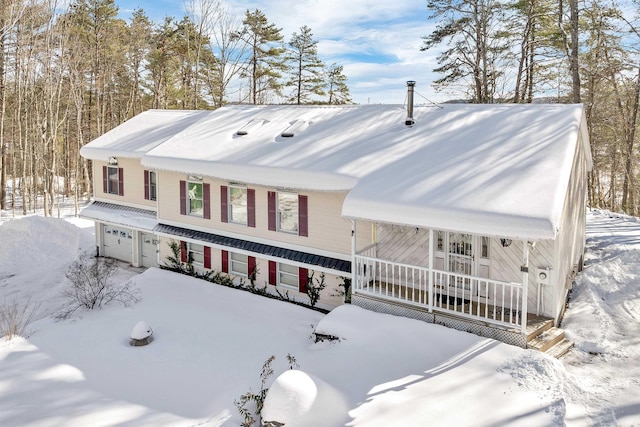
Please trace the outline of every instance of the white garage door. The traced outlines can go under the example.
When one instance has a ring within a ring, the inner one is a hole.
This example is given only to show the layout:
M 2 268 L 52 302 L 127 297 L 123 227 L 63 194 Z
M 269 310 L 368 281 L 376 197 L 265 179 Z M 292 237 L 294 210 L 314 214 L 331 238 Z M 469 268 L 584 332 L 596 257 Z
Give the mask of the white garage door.
M 104 256 L 113 258 L 129 262 L 132 262 L 133 231 L 130 229 L 119 227 L 104 225 L 104 244 L 103 242 L 104 250 Z
M 141 233 L 142 247 L 142 266 L 147 267 L 158 267 L 157 257 L 158 247 L 158 239 L 155 235 L 146 233 Z

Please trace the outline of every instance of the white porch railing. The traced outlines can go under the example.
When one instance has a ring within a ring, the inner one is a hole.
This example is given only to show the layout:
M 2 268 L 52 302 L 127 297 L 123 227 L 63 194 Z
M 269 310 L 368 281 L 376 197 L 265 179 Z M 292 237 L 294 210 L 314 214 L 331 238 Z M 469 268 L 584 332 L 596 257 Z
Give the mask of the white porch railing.
M 524 296 L 522 283 L 505 282 L 467 275 L 381 260 L 370 256 L 356 255 L 354 261 L 353 291 L 359 293 L 383 298 L 425 308 L 431 312 L 436 311 L 498 325 L 518 328 L 524 331 L 523 324 L 526 325 L 526 307 L 523 303 Z

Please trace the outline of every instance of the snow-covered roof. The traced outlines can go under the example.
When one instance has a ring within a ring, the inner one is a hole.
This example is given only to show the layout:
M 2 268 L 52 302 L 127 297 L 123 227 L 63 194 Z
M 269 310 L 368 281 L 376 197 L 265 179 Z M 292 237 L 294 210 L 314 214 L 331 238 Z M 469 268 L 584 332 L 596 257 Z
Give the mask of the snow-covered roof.
M 171 126 L 166 122 L 161 130 L 162 139 L 141 158 L 144 167 L 201 175 L 250 184 L 318 191 L 348 191 L 342 212 L 344 216 L 406 225 L 530 239 L 556 238 L 575 151 L 584 124 L 583 107 L 579 105 L 444 104 L 440 106 L 419 106 L 414 108 L 415 125 L 405 126 L 406 108 L 396 105 L 317 106 L 259 106 L 237 105 L 201 113 L 189 126 L 177 126 L 169 136 Z M 149 142 L 153 127 L 138 130 L 133 124 L 109 139 L 117 147 L 127 146 L 126 140 L 141 151 L 146 144 L 134 142 L 139 138 Z M 100 148 L 107 151 L 107 144 L 102 141 Z
M 149 110 L 134 117 L 92 141 L 81 148 L 81 155 L 88 159 L 105 161 L 111 157 L 140 158 L 151 149 L 177 134 L 194 123 L 209 112 L 205 111 L 163 110 Z

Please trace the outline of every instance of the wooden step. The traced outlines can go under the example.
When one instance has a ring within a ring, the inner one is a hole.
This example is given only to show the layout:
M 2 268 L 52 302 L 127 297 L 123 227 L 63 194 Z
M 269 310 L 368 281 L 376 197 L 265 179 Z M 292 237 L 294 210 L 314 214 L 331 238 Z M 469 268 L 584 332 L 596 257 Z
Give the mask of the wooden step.
M 536 315 L 529 315 L 527 323 L 527 341 L 530 341 L 537 337 L 554 326 L 553 320 L 548 318 L 535 316 Z
M 565 339 L 565 335 L 564 330 L 555 327 L 551 327 L 540 334 L 528 342 L 527 347 L 535 349 L 544 353 L 558 343 Z
M 574 343 L 565 338 L 561 341 L 546 351 L 546 353 L 558 359 L 565 355 L 574 347 Z

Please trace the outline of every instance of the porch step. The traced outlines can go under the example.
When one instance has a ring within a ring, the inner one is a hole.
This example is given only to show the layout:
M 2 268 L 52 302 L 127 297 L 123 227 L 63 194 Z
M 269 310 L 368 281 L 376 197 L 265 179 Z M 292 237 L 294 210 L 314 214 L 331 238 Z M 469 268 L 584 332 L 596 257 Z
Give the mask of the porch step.
M 531 341 L 546 331 L 552 328 L 554 324 L 552 319 L 545 317 L 538 316 L 529 314 L 527 320 L 527 341 Z
M 537 335 L 527 343 L 527 347 L 533 349 L 546 353 L 554 357 L 559 358 L 568 352 L 573 347 L 573 343 L 566 339 L 564 330 L 554 327 L 550 327 Z

